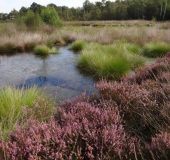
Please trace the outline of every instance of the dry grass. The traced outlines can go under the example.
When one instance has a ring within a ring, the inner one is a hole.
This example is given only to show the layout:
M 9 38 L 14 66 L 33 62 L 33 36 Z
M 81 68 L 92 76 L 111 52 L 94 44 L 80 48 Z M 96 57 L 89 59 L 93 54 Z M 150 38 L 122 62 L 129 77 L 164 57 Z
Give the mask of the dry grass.
M 170 43 L 170 31 L 169 33 L 170 26 L 168 22 L 162 23 L 153 22 L 149 21 L 137 21 L 95 21 L 85 22 L 65 22 L 65 27 L 61 28 L 51 28 L 48 26 L 42 26 L 39 30 L 33 31 L 29 31 L 24 28 L 18 27 L 14 24 L 9 23 L 5 24 L 0 24 L 0 35 L 1 33 L 0 42 L 0 48 L 5 45 L 9 43 L 16 47 L 21 46 L 26 47 L 24 46 L 30 43 L 34 43 L 34 45 L 44 44 L 52 46 L 55 45 L 61 45 L 66 44 L 72 42 L 76 40 L 84 40 L 90 42 L 96 42 L 104 44 L 113 44 L 117 40 L 124 40 L 131 43 L 135 43 L 141 45 L 151 42 L 155 42 L 156 41 L 161 42 L 165 42 Z
M 143 26 L 143 27 L 136 26 L 128 27 L 90 27 L 84 26 L 78 27 L 74 27 L 68 26 L 70 27 L 65 27 L 65 28 L 61 30 L 61 34 L 66 37 L 69 37 L 70 39 L 79 40 L 84 40 L 92 42 L 97 42 L 105 44 L 110 44 L 114 43 L 115 40 L 121 40 L 123 39 L 129 41 L 127 42 L 136 43 L 142 45 L 149 42 L 157 41 L 170 42 L 170 33 L 168 29 L 162 29 L 156 26 L 148 27 Z
M 155 22 L 151 21 L 135 20 L 125 20 L 119 21 L 113 20 L 111 21 L 70 21 L 64 22 L 64 25 L 80 26 L 128 26 L 126 27 L 131 26 L 151 26 L 155 25 Z

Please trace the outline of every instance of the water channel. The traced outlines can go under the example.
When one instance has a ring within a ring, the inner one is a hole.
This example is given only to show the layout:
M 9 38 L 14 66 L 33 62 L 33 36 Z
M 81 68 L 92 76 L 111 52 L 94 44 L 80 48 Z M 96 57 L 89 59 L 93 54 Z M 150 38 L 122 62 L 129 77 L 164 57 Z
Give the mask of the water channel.
M 76 68 L 77 61 L 80 55 L 74 53 L 67 48 L 69 47 L 62 47 L 57 51 L 60 53 L 56 54 L 50 55 L 46 58 L 38 57 L 36 55 L 28 53 L 19 54 L 11 56 L 0 56 L 0 85 L 13 85 L 19 87 L 27 86 L 35 84 L 39 87 L 44 89 L 45 92 L 49 94 L 58 101 L 59 100 L 71 99 L 85 91 L 87 95 L 94 93 L 98 93 L 94 86 L 95 81 L 90 77 L 84 75 Z

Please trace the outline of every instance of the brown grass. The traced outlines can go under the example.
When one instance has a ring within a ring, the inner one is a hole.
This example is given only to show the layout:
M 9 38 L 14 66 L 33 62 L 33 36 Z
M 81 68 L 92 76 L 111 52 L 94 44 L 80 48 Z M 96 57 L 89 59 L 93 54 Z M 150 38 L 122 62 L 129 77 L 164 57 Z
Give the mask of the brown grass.
M 45 44 L 50 46 L 67 44 L 76 40 L 83 40 L 91 42 L 96 42 L 104 44 L 113 44 L 115 40 L 123 40 L 141 45 L 154 41 L 158 41 L 170 43 L 170 31 L 169 33 L 170 26 L 168 22 L 160 23 L 149 21 L 142 21 L 136 20 L 138 21 L 95 21 L 65 22 L 65 26 L 62 28 L 54 28 L 47 26 L 43 26 L 38 30 L 33 31 L 29 31 L 24 28 L 18 27 L 15 24 L 11 23 L 0 24 L 0 48 L 6 48 L 7 44 L 13 44 L 14 48 L 18 48 L 19 51 L 23 51 L 27 50 L 27 46 L 30 44 L 38 45 L 41 44 Z
M 159 28 L 160 27 L 156 25 L 154 26 L 147 27 L 145 26 L 137 26 L 123 27 L 125 26 L 119 27 L 90 27 L 84 26 L 70 27 L 72 26 L 66 27 L 67 28 L 61 30 L 62 35 L 65 36 L 69 37 L 71 39 L 80 40 L 84 40 L 92 42 L 97 42 L 101 43 L 108 44 L 114 43 L 115 40 L 126 40 L 132 43 L 136 43 L 140 45 L 142 45 L 149 42 L 157 41 L 170 42 L 170 34 L 169 29 L 165 29 Z

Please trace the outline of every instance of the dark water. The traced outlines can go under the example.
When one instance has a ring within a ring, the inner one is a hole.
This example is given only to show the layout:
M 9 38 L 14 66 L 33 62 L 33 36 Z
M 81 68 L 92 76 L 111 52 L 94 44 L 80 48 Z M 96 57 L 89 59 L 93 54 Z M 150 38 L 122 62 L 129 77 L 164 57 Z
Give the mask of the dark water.
M 95 83 L 93 79 L 84 75 L 80 73 L 76 66 L 79 55 L 75 54 L 66 47 L 61 47 L 59 50 L 59 54 L 51 55 L 45 58 L 41 57 L 37 57 L 37 56 L 33 54 L 28 53 L 16 55 L 10 57 L 4 56 L 0 56 L 0 84 L 4 85 L 8 84 L 18 86 L 16 87 L 28 86 L 34 84 L 40 87 L 45 88 L 45 91 L 57 100 L 71 99 L 85 91 L 87 95 L 98 92 L 94 87 L 94 83 Z

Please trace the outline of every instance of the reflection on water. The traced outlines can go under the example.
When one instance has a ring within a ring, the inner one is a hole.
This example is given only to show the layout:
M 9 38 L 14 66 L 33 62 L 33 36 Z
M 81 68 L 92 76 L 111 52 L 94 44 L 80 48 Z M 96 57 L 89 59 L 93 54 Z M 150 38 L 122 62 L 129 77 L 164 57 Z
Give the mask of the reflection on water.
M 86 91 L 87 95 L 98 92 L 94 87 L 94 83 L 95 83 L 93 79 L 82 74 L 77 70 L 76 66 L 77 60 L 79 56 L 78 54 L 74 54 L 72 51 L 68 50 L 68 47 L 61 47 L 59 50 L 59 54 L 51 55 L 47 57 L 43 58 L 32 54 L 21 54 L 9 57 L 5 56 L 0 56 L 0 84 L 9 84 L 14 85 L 19 87 L 33 85 L 31 84 L 36 84 L 37 86 L 45 88 L 45 91 L 50 94 L 58 100 L 71 99 L 85 91 Z

